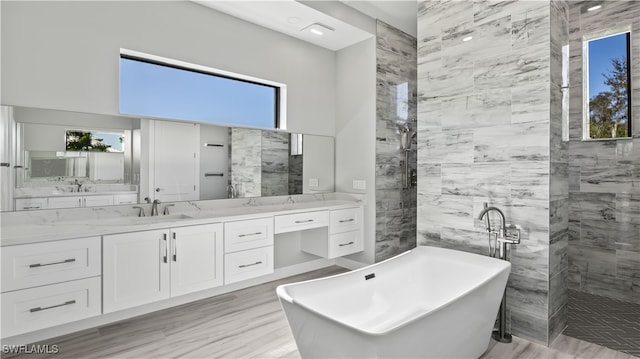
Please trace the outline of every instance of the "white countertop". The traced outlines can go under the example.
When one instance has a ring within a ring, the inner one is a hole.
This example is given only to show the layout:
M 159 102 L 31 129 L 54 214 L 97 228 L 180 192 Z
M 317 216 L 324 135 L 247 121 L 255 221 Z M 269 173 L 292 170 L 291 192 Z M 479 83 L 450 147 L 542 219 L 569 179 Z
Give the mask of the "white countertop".
M 59 213 L 66 210 L 49 211 L 49 217 L 56 215 L 55 219 L 42 217 L 43 211 L 36 211 L 26 212 L 27 216 L 32 215 L 33 221 L 24 220 L 12 222 L 11 216 L 26 215 L 20 212 L 3 213 L 0 235 L 0 246 L 7 246 L 113 234 L 203 224 L 254 218 L 258 218 L 262 215 L 266 216 L 288 214 L 320 210 L 329 210 L 358 207 L 364 204 L 360 201 L 353 199 L 330 199 L 326 200 L 303 201 L 294 203 L 268 204 L 261 204 L 250 201 L 246 204 L 216 208 L 207 208 L 198 202 L 182 202 L 171 208 L 173 214 L 150 217 L 136 217 L 136 210 L 129 206 L 99 207 L 89 209 L 96 218 L 84 218 L 75 220 Z M 159 208 L 163 209 L 165 204 L 161 204 Z M 118 207 L 123 207 L 120 211 L 116 211 Z

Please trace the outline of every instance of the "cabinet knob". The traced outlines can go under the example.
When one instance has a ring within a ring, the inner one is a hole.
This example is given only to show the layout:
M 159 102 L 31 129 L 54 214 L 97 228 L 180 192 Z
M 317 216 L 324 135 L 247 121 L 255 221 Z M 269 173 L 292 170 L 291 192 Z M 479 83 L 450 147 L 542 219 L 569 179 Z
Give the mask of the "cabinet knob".
M 162 190 L 160 188 L 156 188 L 155 190 L 156 192 L 160 192 Z

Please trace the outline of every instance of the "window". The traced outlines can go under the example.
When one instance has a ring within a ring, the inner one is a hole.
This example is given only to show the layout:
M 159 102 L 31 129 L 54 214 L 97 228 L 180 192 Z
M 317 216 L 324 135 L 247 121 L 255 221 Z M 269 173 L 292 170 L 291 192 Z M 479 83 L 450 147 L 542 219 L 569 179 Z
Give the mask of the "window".
M 584 54 L 584 94 L 584 120 L 583 133 L 585 139 L 599 139 L 629 137 L 631 133 L 630 49 L 630 31 L 619 32 L 602 36 L 585 39 Z
M 241 75 L 173 60 L 126 50 L 121 53 L 120 62 L 120 112 L 124 114 L 187 120 L 202 122 L 264 128 L 285 128 L 283 109 L 285 90 L 285 85 Z

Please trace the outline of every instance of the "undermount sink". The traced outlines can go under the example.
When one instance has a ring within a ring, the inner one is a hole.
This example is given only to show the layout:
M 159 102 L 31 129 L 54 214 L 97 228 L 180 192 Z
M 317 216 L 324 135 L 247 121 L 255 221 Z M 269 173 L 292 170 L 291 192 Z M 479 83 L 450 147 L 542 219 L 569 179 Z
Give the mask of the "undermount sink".
M 148 216 L 142 217 L 136 217 L 137 220 L 145 222 L 146 221 L 156 221 L 160 222 L 169 220 L 190 219 L 194 217 L 184 214 L 171 214 L 169 215 Z

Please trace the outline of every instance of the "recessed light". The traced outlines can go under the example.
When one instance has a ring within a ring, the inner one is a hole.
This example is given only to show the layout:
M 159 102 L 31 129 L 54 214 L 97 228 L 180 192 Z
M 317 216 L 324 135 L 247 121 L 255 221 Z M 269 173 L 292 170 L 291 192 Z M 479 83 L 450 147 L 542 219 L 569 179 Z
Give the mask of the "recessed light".
M 302 29 L 301 31 L 308 31 L 315 35 L 320 36 L 330 32 L 335 31 L 335 29 L 323 24 L 319 23 L 314 23 Z
M 601 5 L 598 5 L 591 7 L 586 10 L 588 11 L 594 11 L 599 9 L 603 6 Z
M 472 40 L 473 38 L 472 36 L 468 36 L 464 38 L 463 37 L 462 41 L 465 42 Z

